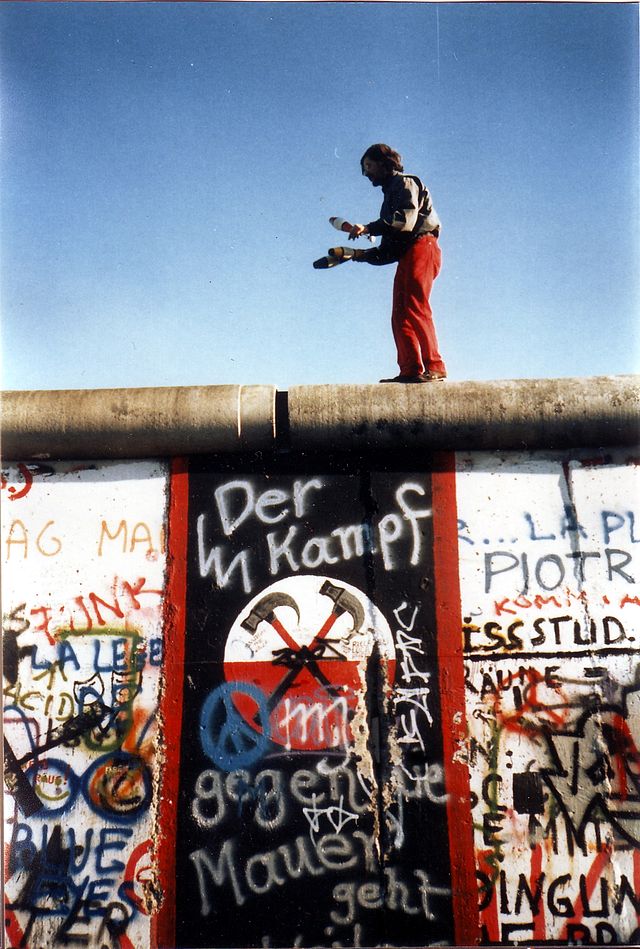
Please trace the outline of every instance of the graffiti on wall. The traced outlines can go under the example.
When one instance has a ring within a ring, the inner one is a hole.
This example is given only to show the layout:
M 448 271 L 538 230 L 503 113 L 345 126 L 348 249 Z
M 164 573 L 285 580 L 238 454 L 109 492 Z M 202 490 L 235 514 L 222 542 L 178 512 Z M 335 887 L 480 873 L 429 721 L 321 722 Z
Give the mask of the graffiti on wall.
M 632 505 L 638 496 L 636 464 L 614 465 L 604 459 L 581 461 L 475 455 L 460 460 L 457 485 L 461 587 L 472 803 L 483 942 L 638 943 L 640 936 L 640 665 L 638 655 L 640 604 L 636 582 L 640 569 L 640 534 Z
M 3 677 L 5 921 L 9 946 L 88 945 L 128 948 L 149 944 L 149 921 L 157 905 L 152 840 L 158 702 L 163 655 L 163 595 L 165 564 L 164 514 L 166 502 L 166 470 L 161 464 L 141 463 L 99 465 L 16 465 L 2 473 Z
M 434 621 L 430 479 L 423 474 L 278 472 L 265 476 L 229 477 L 205 467 L 190 474 L 191 506 L 181 788 L 180 851 L 177 877 L 178 941 L 192 945 L 369 946 L 396 943 L 426 945 L 452 941 L 452 911 Z
M 12 947 L 81 946 L 120 949 L 155 947 L 415 946 L 469 944 L 633 944 L 640 941 L 640 638 L 638 465 L 624 457 L 473 453 L 446 460 L 444 482 L 431 462 L 387 465 L 385 459 L 275 456 L 190 460 L 178 482 L 164 462 L 15 464 L 2 471 L 4 850 L 6 942 Z

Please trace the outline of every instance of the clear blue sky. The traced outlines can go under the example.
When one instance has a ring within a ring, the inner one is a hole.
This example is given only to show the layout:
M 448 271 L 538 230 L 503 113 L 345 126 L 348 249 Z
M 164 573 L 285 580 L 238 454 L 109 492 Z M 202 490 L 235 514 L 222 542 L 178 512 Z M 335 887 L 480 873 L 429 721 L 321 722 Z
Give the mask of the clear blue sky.
M 341 239 L 327 222 L 332 213 L 365 223 L 377 216 L 382 194 L 359 175 L 359 156 L 371 142 L 388 141 L 429 187 L 442 222 L 443 269 L 432 294 L 442 352 L 452 380 L 614 374 L 640 371 L 638 184 L 638 5 L 634 3 L 6 3 L 0 5 L 3 128 L 2 273 L 3 387 L 24 389 L 243 383 L 293 384 L 371 382 L 397 371 L 389 323 L 393 268 L 350 264 L 328 271 L 313 271 L 311 263 Z

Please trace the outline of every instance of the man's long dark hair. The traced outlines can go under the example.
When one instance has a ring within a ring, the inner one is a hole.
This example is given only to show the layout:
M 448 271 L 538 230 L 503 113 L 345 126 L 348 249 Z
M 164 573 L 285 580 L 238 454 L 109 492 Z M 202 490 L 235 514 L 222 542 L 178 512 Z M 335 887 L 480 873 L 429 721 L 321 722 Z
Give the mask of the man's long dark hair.
M 365 159 L 383 163 L 383 165 L 389 173 L 395 171 L 403 172 L 403 166 L 400 154 L 387 145 L 382 143 L 378 143 L 370 146 L 363 155 L 360 161 L 362 172 L 364 175 L 364 163 Z

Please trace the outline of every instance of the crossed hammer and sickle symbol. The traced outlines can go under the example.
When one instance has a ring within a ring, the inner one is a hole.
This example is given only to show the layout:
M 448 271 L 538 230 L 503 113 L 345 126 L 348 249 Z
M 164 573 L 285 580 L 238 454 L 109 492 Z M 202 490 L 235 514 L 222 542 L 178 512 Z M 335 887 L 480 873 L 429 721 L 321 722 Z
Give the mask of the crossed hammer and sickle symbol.
M 347 612 L 353 620 L 353 632 L 358 632 L 364 623 L 365 615 L 362 604 L 350 591 L 327 580 L 320 587 L 320 593 L 330 598 L 334 602 L 331 612 L 308 646 L 300 646 L 275 614 L 275 609 L 280 606 L 287 606 L 293 609 L 300 622 L 300 613 L 297 602 L 288 594 L 276 592 L 268 594 L 257 602 L 240 625 L 253 634 L 261 621 L 266 620 L 279 635 L 287 646 L 274 651 L 274 664 L 286 666 L 289 670 L 267 701 L 267 709 L 270 714 L 286 692 L 293 684 L 303 669 L 307 669 L 332 697 L 338 696 L 339 691 L 324 674 L 318 665 L 318 660 L 326 656 L 327 646 L 333 652 L 336 659 L 346 661 L 345 657 L 336 651 L 325 639 L 339 617 Z

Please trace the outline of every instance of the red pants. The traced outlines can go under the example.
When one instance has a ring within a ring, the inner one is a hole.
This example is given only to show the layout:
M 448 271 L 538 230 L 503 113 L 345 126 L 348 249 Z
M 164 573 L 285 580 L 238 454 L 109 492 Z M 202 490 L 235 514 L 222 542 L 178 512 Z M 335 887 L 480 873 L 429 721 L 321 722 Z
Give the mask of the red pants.
M 419 374 L 426 370 L 446 372 L 445 366 L 439 351 L 429 298 L 433 283 L 440 270 L 441 262 L 441 252 L 435 237 L 427 235 L 418 239 L 399 261 L 394 281 L 393 292 L 392 329 L 397 350 L 400 375 L 412 375 Z

